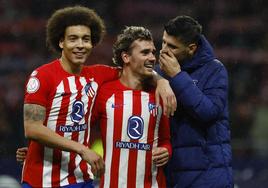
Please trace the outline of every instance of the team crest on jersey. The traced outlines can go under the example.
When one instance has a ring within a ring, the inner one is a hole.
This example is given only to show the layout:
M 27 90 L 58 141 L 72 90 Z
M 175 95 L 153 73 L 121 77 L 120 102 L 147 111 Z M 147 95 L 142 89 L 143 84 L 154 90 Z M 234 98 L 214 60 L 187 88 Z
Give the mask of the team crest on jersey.
M 34 93 L 39 89 L 40 85 L 39 79 L 35 77 L 31 77 L 28 81 L 26 88 L 26 91 L 29 93 Z
M 151 115 L 156 116 L 158 113 L 158 108 L 156 104 L 152 103 L 148 103 L 148 107 L 150 114 L 153 114 Z
M 143 134 L 144 127 L 144 123 L 143 119 L 139 116 L 131 116 L 128 120 L 127 130 L 127 134 L 129 137 L 130 138 L 136 140 L 141 138 Z
M 196 86 L 198 82 L 198 80 L 194 79 L 193 82 Z
M 90 83 L 87 83 L 85 87 L 85 91 L 87 95 L 88 96 L 92 98 L 94 97 L 96 92 L 95 91 L 92 85 L 93 82 L 88 82 Z

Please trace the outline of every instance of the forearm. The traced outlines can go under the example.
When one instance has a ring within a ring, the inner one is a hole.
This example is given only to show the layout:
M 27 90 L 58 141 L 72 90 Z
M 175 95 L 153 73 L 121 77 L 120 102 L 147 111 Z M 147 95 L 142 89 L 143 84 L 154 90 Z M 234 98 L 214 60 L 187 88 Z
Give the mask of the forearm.
M 87 147 L 77 142 L 70 140 L 59 135 L 47 127 L 46 128 L 43 124 L 45 117 L 46 110 L 45 107 L 35 104 L 25 104 L 24 107 L 24 124 L 25 134 L 26 138 L 34 140 L 46 146 L 66 151 L 72 151 L 80 154 L 83 150 Z
M 41 121 L 38 122 L 34 121 L 36 122 L 25 121 L 25 134 L 26 138 L 34 140 L 48 147 L 55 148 L 66 151 L 71 151 L 80 154 L 85 149 L 87 149 L 87 147 L 79 143 L 72 140 L 70 140 L 59 135 L 45 126 L 43 126 Z

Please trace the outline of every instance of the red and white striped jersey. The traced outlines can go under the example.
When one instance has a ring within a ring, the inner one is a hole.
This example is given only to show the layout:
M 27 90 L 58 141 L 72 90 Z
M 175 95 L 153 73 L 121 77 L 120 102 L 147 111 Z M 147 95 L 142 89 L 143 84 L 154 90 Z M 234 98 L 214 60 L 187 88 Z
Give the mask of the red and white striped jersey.
M 58 59 L 48 64 L 42 66 L 33 71 L 26 86 L 25 99 L 24 103 L 29 103 L 43 105 L 46 109 L 46 117 L 44 125 L 63 137 L 79 142 L 87 146 L 89 145 L 89 141 L 90 129 L 89 124 L 94 101 L 99 87 L 103 82 L 118 78 L 118 73 L 117 69 L 102 65 L 84 66 L 80 75 L 73 75 L 66 72 L 62 67 Z M 83 161 L 80 156 L 72 152 L 67 152 L 47 147 L 35 141 L 30 141 L 29 148 L 23 170 L 22 181 L 26 182 L 34 187 L 57 187 L 86 181 L 93 178 L 90 165 Z
M 94 114 L 92 123 L 98 120 L 100 121 L 102 140 L 104 148 L 105 172 L 104 176 L 101 179 L 100 187 L 108 188 L 126 188 L 124 187 L 132 188 L 165 187 L 165 177 L 162 168 L 157 168 L 152 161 L 152 148 L 159 146 L 166 147 L 170 154 L 171 150 L 169 127 L 169 121 L 167 117 L 162 114 L 161 106 L 157 107 L 155 104 L 154 90 L 147 92 L 139 90 L 133 90 L 122 85 L 120 81 L 118 80 L 103 84 L 99 91 L 94 108 Z

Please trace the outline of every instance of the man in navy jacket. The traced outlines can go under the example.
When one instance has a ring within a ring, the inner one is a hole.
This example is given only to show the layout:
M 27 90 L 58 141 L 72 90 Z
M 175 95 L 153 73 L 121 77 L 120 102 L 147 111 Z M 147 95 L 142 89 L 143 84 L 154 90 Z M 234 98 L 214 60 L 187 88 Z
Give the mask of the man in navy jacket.
M 220 61 L 216 59 L 211 46 L 202 33 L 202 27 L 197 21 L 190 17 L 186 16 L 178 16 L 168 22 L 165 26 L 163 37 L 162 48 L 160 52 L 159 65 L 156 69 L 160 74 L 168 79 L 177 99 L 178 106 L 175 115 L 171 117 L 171 134 L 173 153 L 166 170 L 169 187 L 190 188 L 225 188 L 233 187 L 231 160 L 230 132 L 228 112 L 228 77 L 226 69 Z

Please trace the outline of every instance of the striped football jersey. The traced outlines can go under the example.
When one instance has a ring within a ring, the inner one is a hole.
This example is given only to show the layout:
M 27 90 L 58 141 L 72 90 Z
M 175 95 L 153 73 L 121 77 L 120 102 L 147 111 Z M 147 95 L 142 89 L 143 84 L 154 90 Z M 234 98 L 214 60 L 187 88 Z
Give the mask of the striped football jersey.
M 99 91 L 94 108 L 94 114 L 92 123 L 99 120 L 104 149 L 105 173 L 101 180 L 100 187 L 119 188 L 129 187 L 127 188 L 165 187 L 165 179 L 162 167 L 158 169 L 152 161 L 152 149 L 159 146 L 166 147 L 170 153 L 171 152 L 169 128 L 169 122 L 167 117 L 162 114 L 161 106 L 156 106 L 155 101 L 154 90 L 147 92 L 139 90 L 134 90 L 127 88 L 120 83 L 120 80 L 116 80 L 104 84 Z
M 91 118 L 91 114 L 96 95 L 100 85 L 106 81 L 118 78 L 118 71 L 114 68 L 103 65 L 84 66 L 80 75 L 72 75 L 63 70 L 59 60 L 57 60 L 42 66 L 33 71 L 26 86 L 25 97 L 24 104 L 28 103 L 41 105 L 46 108 L 46 117 L 43 124 L 47 127 L 63 137 L 76 141 L 88 147 L 89 141 L 90 130 L 89 123 Z M 47 147 L 35 141 L 31 140 L 29 144 L 29 148 L 23 170 L 22 181 L 27 183 L 34 187 L 57 187 L 81 182 L 93 179 L 90 165 L 83 161 L 79 155 L 73 152 L 67 152 Z

